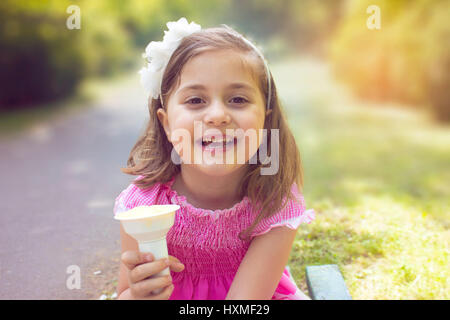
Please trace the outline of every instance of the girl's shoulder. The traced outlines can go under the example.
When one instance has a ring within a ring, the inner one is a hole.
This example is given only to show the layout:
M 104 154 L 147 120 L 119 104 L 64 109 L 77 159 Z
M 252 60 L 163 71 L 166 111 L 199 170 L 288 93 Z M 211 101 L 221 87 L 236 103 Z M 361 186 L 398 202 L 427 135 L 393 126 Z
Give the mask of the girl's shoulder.
M 127 211 L 135 207 L 143 205 L 167 204 L 164 196 L 167 190 L 166 185 L 160 182 L 156 183 L 150 187 L 143 189 L 134 184 L 134 181 L 138 180 L 142 176 L 139 176 L 126 188 L 120 192 L 120 194 L 116 197 L 113 210 L 114 214 L 118 214 L 120 212 Z
M 294 229 L 298 228 L 300 224 L 306 223 L 308 224 L 315 220 L 315 213 L 313 209 L 306 210 L 305 201 L 303 195 L 299 191 L 297 185 L 294 183 L 291 188 L 291 197 L 286 197 L 283 208 L 272 215 L 261 220 L 252 233 L 252 237 L 266 233 L 275 227 L 284 226 Z

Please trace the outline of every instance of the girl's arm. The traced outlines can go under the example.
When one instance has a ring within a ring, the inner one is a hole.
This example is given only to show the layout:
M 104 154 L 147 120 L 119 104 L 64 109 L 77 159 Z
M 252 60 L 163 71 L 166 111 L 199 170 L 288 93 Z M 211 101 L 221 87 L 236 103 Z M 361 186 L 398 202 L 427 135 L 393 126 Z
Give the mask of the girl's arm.
M 262 300 L 271 299 L 280 280 L 285 267 L 288 261 L 291 250 L 297 231 L 287 227 L 283 226 L 275 228 L 264 234 L 254 238 L 237 272 L 226 297 L 227 300 Z

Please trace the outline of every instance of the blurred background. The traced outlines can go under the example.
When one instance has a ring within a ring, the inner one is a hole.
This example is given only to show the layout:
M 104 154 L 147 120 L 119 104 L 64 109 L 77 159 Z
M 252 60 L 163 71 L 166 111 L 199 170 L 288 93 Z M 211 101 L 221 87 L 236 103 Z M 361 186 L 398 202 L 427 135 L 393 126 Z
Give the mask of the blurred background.
M 226 24 L 241 32 L 263 49 L 275 79 L 282 102 L 299 145 L 305 173 L 304 195 L 308 206 L 317 210 L 317 221 L 300 229 L 289 262 L 298 285 L 305 290 L 304 269 L 307 265 L 335 263 L 339 265 L 354 299 L 449 299 L 450 189 L 450 42 L 449 1 L 407 0 L 246 0 L 1 0 L 0 5 L 0 182 L 1 205 L 0 262 L 0 299 L 114 299 L 120 253 L 119 226 L 112 218 L 114 199 L 134 178 L 121 173 L 132 147 L 143 130 L 147 120 L 146 101 L 137 72 L 144 64 L 141 55 L 149 41 L 162 39 L 166 23 L 184 17 L 206 28 Z M 72 264 L 79 267 L 81 278 L 80 289 L 69 285 Z

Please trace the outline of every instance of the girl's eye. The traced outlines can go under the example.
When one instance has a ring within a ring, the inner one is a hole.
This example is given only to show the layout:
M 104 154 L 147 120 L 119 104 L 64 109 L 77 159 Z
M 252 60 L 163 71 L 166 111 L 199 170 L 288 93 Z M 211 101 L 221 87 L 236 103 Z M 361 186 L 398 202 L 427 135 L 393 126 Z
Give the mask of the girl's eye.
M 230 100 L 231 103 L 239 104 L 243 104 L 248 103 L 248 100 L 242 97 L 235 97 Z
M 199 104 L 203 103 L 203 100 L 201 98 L 195 97 L 196 98 L 192 98 L 188 100 L 187 101 L 188 104 Z

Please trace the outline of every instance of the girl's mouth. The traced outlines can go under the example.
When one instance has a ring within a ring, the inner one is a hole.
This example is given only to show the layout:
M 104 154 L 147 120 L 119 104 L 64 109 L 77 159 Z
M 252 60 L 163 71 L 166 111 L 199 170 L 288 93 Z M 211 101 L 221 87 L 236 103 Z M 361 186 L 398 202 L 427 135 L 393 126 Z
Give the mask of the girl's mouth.
M 209 137 L 203 137 L 201 141 L 202 149 L 202 151 L 210 151 L 215 152 L 213 151 L 222 152 L 226 152 L 227 149 L 230 149 L 237 145 L 237 138 L 232 136 L 228 136 L 218 137 L 211 136 Z

